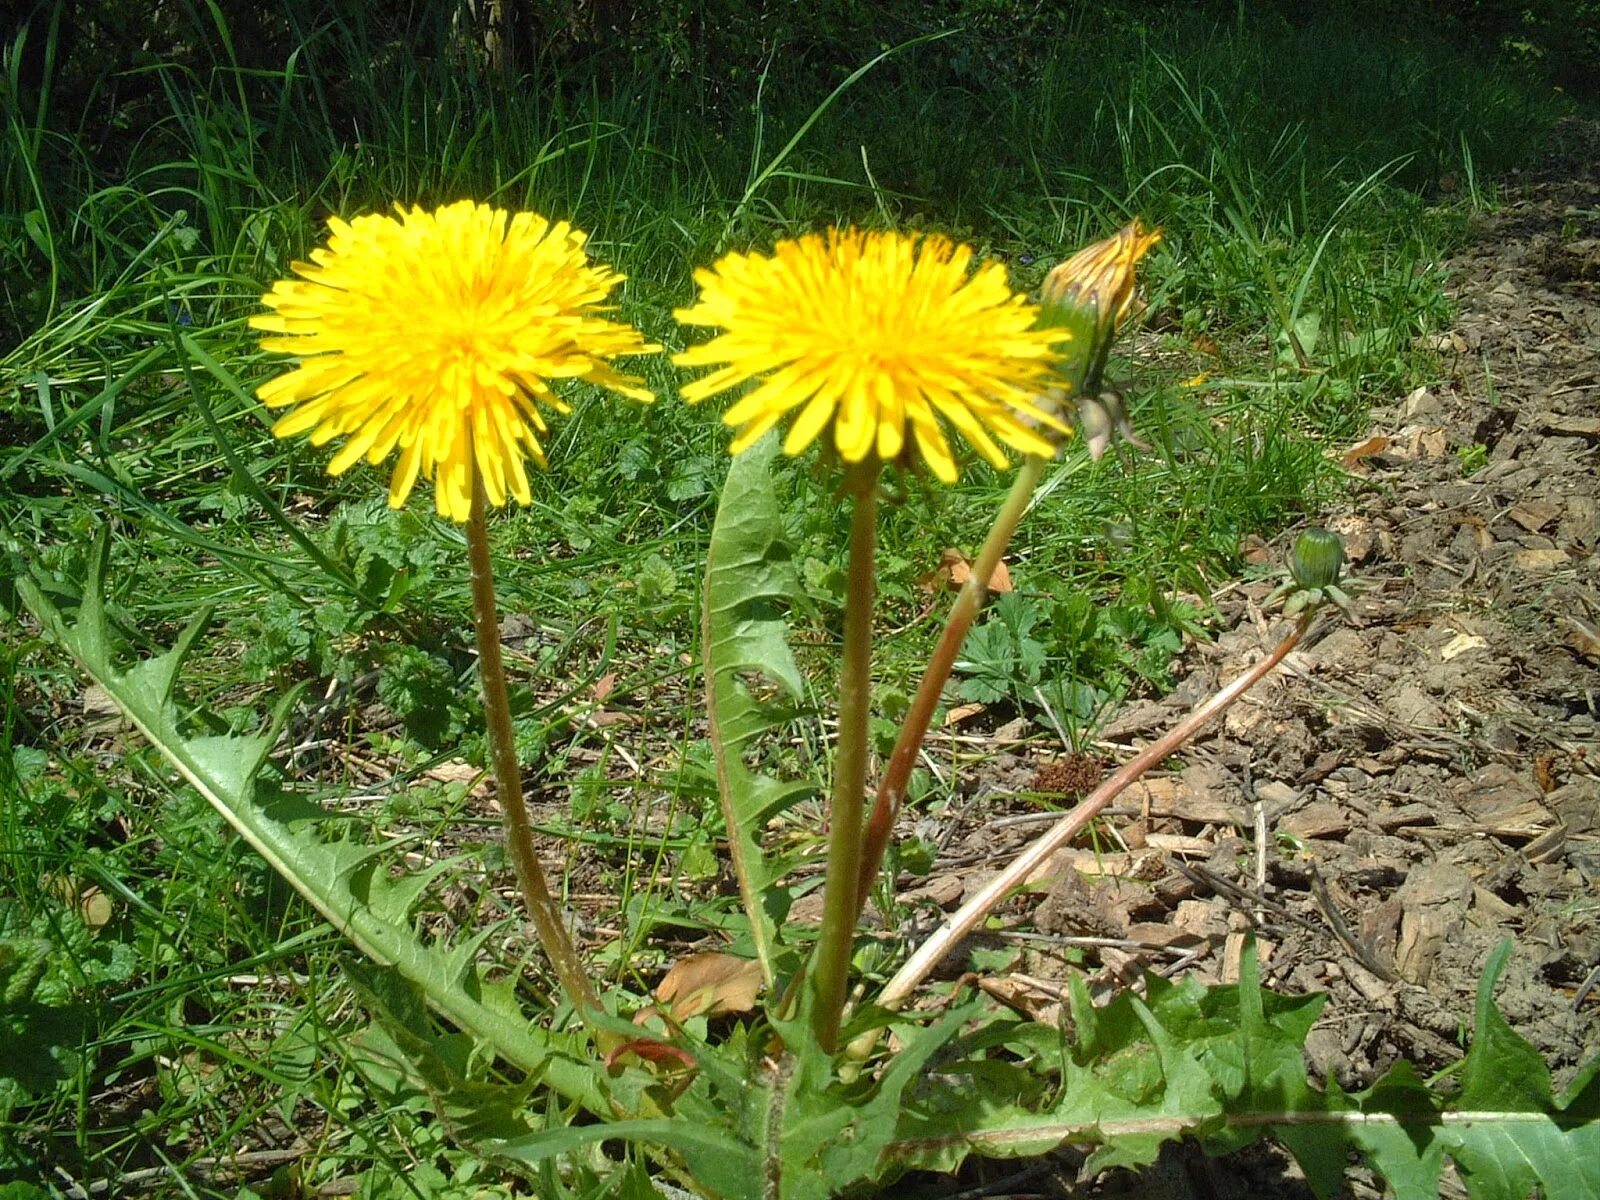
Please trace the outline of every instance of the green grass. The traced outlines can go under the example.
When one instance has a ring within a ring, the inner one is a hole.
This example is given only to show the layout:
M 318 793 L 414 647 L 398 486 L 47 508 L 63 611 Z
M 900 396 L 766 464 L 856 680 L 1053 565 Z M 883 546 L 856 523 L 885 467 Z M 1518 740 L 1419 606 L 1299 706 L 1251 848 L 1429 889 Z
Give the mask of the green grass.
M 1164 226 L 1166 243 L 1147 264 L 1148 334 L 1119 372 L 1152 451 L 1091 462 L 1074 448 L 1053 469 L 1011 555 L 1019 596 L 987 623 L 968 691 L 1083 730 L 1120 695 L 1165 686 L 1167 661 L 1213 586 L 1239 572 L 1239 541 L 1311 515 L 1339 488 L 1324 448 L 1358 431 L 1366 406 L 1427 372 L 1413 339 L 1448 318 L 1438 263 L 1460 229 L 1459 213 L 1429 207 L 1441 174 L 1488 181 L 1535 150 L 1560 108 L 1538 81 L 1414 37 L 1376 38 L 1336 24 L 1229 24 L 1101 9 L 1009 38 L 974 5 L 976 28 L 902 47 L 828 100 L 881 46 L 844 38 L 790 57 L 745 51 L 715 87 L 685 68 L 675 46 L 621 76 L 571 63 L 504 87 L 437 39 L 423 53 L 349 17 L 300 29 L 294 54 L 274 64 L 239 63 L 217 8 L 188 10 L 189 41 L 91 86 L 69 58 L 27 86 L 22 42 L 7 49 L 0 202 L 0 549 L 72 593 L 96 527 L 113 529 L 113 615 L 140 651 L 164 643 L 201 607 L 215 612 L 207 653 L 185 677 L 195 700 L 242 728 L 289 686 L 306 683 L 296 771 L 375 819 L 502 866 L 493 820 L 459 785 L 426 780 L 437 761 L 480 758 L 460 536 L 419 504 L 390 515 L 375 471 L 329 480 L 319 451 L 273 441 L 251 390 L 276 369 L 244 325 L 264 287 L 316 242 L 326 215 L 471 196 L 573 219 L 627 276 L 623 312 L 670 348 L 682 343 L 670 312 L 691 296 L 690 270 L 718 252 L 837 220 L 947 230 L 1008 261 L 1018 287 L 1032 287 L 1064 253 L 1137 213 Z M 87 730 L 82 682 L 62 655 L 13 619 L 0 640 L 0 896 L 0 1063 L 27 1062 L 19 1077 L 0 1075 L 0 1175 L 53 1187 L 171 1168 L 170 1195 L 239 1196 L 240 1178 L 194 1162 L 305 1138 L 305 1183 L 359 1179 L 365 1196 L 466 1195 L 479 1180 L 361 1016 L 339 966 L 343 949 L 128 732 Z M 681 405 L 668 364 L 643 367 L 662 400 L 648 409 L 589 394 L 558 427 L 532 505 L 497 519 L 503 611 L 532 619 L 517 667 L 524 756 L 540 773 L 545 822 L 582 835 L 586 872 L 573 887 L 618 895 L 608 967 L 624 980 L 666 959 L 683 932 L 723 923 L 694 671 L 696 591 L 727 440 L 713 413 Z M 1002 482 L 980 465 L 951 490 L 913 482 L 883 516 L 881 700 L 891 708 L 935 633 L 919 583 L 947 545 L 975 548 Z M 822 476 L 799 464 L 784 476 L 793 544 L 815 606 L 802 620 L 806 665 L 826 695 L 839 598 L 843 508 Z M 627 722 L 615 737 L 583 721 L 602 678 Z M 580 1167 L 539 1194 L 602 1194 Z M 464 920 L 501 902 L 467 879 Z M 35 51 L 63 35 L 46 20 L 27 30 Z M 814 736 L 795 749 L 797 769 L 820 757 Z

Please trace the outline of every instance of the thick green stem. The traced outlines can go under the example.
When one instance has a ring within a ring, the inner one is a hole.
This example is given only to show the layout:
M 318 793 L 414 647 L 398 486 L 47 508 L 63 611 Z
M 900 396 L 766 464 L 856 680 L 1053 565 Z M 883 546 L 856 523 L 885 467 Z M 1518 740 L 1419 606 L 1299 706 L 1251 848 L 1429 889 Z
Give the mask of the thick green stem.
M 959 594 L 903 722 L 890 759 L 876 794 L 875 802 L 866 827 L 856 901 L 856 919 L 864 907 L 890 839 L 915 761 L 961 646 L 988 593 L 988 582 L 1001 561 L 1048 461 L 1040 456 L 1030 456 L 1024 461 Z
M 471 572 L 474 622 L 489 748 L 499 804 L 503 812 L 508 846 L 521 892 L 540 942 L 567 997 L 581 1016 L 602 1010 L 539 863 L 523 795 L 500 643 L 494 586 L 485 518 L 486 498 L 481 480 L 475 476 L 472 504 L 466 530 Z
M 846 994 L 857 912 L 856 894 L 861 862 L 861 841 L 867 771 L 871 641 L 875 580 L 875 530 L 877 499 L 877 461 L 853 471 L 849 480 L 854 497 L 850 540 L 843 651 L 838 702 L 838 736 L 833 771 L 833 791 L 829 814 L 830 836 L 822 925 L 812 968 L 814 994 L 813 1029 L 820 1044 L 830 1054 L 836 1047 Z

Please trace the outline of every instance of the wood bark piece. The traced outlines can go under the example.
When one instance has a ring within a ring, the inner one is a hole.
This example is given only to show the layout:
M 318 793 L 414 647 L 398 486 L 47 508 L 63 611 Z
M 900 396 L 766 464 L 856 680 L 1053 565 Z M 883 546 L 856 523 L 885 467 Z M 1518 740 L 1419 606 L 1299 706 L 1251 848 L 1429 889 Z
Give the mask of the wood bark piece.
M 1395 966 L 1402 979 L 1419 985 L 1427 984 L 1443 945 L 1462 928 L 1473 885 L 1466 869 L 1451 863 L 1438 862 L 1414 865 L 1398 895 L 1402 913 Z
M 1319 801 L 1308 805 L 1300 810 L 1285 817 L 1278 826 L 1284 832 L 1308 839 L 1331 838 L 1341 837 L 1349 830 L 1349 820 L 1337 804 Z
M 1554 818 L 1543 802 L 1544 796 L 1536 784 L 1505 764 L 1494 763 L 1486 766 L 1454 789 L 1454 798 L 1476 827 L 1497 837 L 1534 838 L 1554 825 Z

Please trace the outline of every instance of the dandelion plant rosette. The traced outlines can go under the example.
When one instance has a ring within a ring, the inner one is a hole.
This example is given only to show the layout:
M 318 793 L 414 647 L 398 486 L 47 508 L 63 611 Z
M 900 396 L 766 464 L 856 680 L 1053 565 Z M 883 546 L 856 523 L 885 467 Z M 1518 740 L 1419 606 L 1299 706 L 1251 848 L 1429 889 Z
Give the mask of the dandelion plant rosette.
M 941 237 L 838 229 L 779 242 L 771 254 L 732 253 L 694 275 L 700 292 L 694 304 L 674 314 L 683 324 L 718 328 L 721 334 L 674 357 L 678 366 L 717 368 L 681 388 L 691 404 L 747 383 L 757 384 L 726 411 L 722 421 L 739 429 L 730 449 L 737 454 L 790 417 L 784 452 L 796 456 L 822 436 L 848 466 L 897 461 L 911 448 L 941 482 L 954 482 L 959 474 L 945 427 L 954 429 L 994 467 L 1008 464 L 1002 445 L 1022 454 L 1048 455 L 1054 451 L 1046 430 L 1066 430 L 1032 399 L 1049 375 L 1066 331 L 1038 327 L 1038 310 L 1010 288 L 1003 266 L 992 262 L 973 267 L 973 251 Z
M 364 458 L 373 466 L 399 451 L 388 494 L 391 507 L 402 507 L 420 477 L 434 482 L 437 512 L 457 522 L 468 521 L 475 475 L 492 506 L 531 500 L 526 460 L 544 465 L 545 410 L 568 411 L 552 382 L 579 379 L 645 402 L 653 398 L 640 379 L 617 370 L 613 358 L 659 350 L 632 327 L 607 318 L 606 298 L 624 277 L 586 257 L 585 234 L 564 223 L 463 200 L 428 212 L 420 207 L 329 221 L 330 238 L 262 298 L 271 313 L 252 318 L 251 326 L 269 334 L 262 346 L 299 357 L 298 366 L 257 389 L 268 408 L 292 408 L 272 426 L 277 437 L 308 435 L 314 445 L 346 439 L 327 467 L 336 476 Z

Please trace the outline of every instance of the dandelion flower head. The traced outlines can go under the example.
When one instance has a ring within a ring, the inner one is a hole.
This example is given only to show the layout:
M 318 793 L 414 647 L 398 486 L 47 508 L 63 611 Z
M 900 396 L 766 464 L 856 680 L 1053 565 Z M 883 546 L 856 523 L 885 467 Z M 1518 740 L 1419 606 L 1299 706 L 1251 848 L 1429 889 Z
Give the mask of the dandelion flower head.
M 1051 455 L 1055 447 L 1042 428 L 1065 429 L 1033 401 L 1048 379 L 1066 330 L 1036 328 L 1038 310 L 1009 287 L 1003 266 L 989 262 L 972 271 L 973 250 L 939 237 L 834 229 L 777 243 L 771 255 L 732 252 L 694 276 L 700 290 L 695 304 L 674 314 L 685 324 L 720 328 L 721 334 L 674 357 L 677 365 L 718 368 L 681 389 L 691 404 L 749 381 L 760 381 L 724 413 L 724 423 L 739 428 L 730 450 L 738 454 L 792 413 L 783 449 L 794 456 L 826 432 L 845 464 L 894 461 L 912 444 L 937 478 L 950 483 L 958 474 L 945 429 L 947 423 L 997 468 L 1007 465 L 1001 443 L 1023 454 Z
M 259 387 L 258 396 L 269 408 L 293 408 L 272 426 L 278 438 L 307 434 L 314 445 L 346 439 L 327 467 L 336 476 L 363 458 L 375 466 L 398 448 L 388 503 L 400 508 L 420 477 L 433 481 L 438 512 L 460 523 L 468 520 L 475 472 L 491 505 L 531 501 L 525 459 L 545 466 L 543 408 L 570 411 L 550 382 L 576 378 L 646 402 L 653 398 L 638 378 L 618 372 L 610 358 L 659 350 L 630 326 L 606 319 L 605 299 L 623 276 L 586 259 L 584 234 L 565 223 L 462 200 L 429 212 L 419 207 L 329 221 L 329 240 L 262 299 L 271 312 L 251 319 L 266 349 L 299 356 L 296 367 Z

